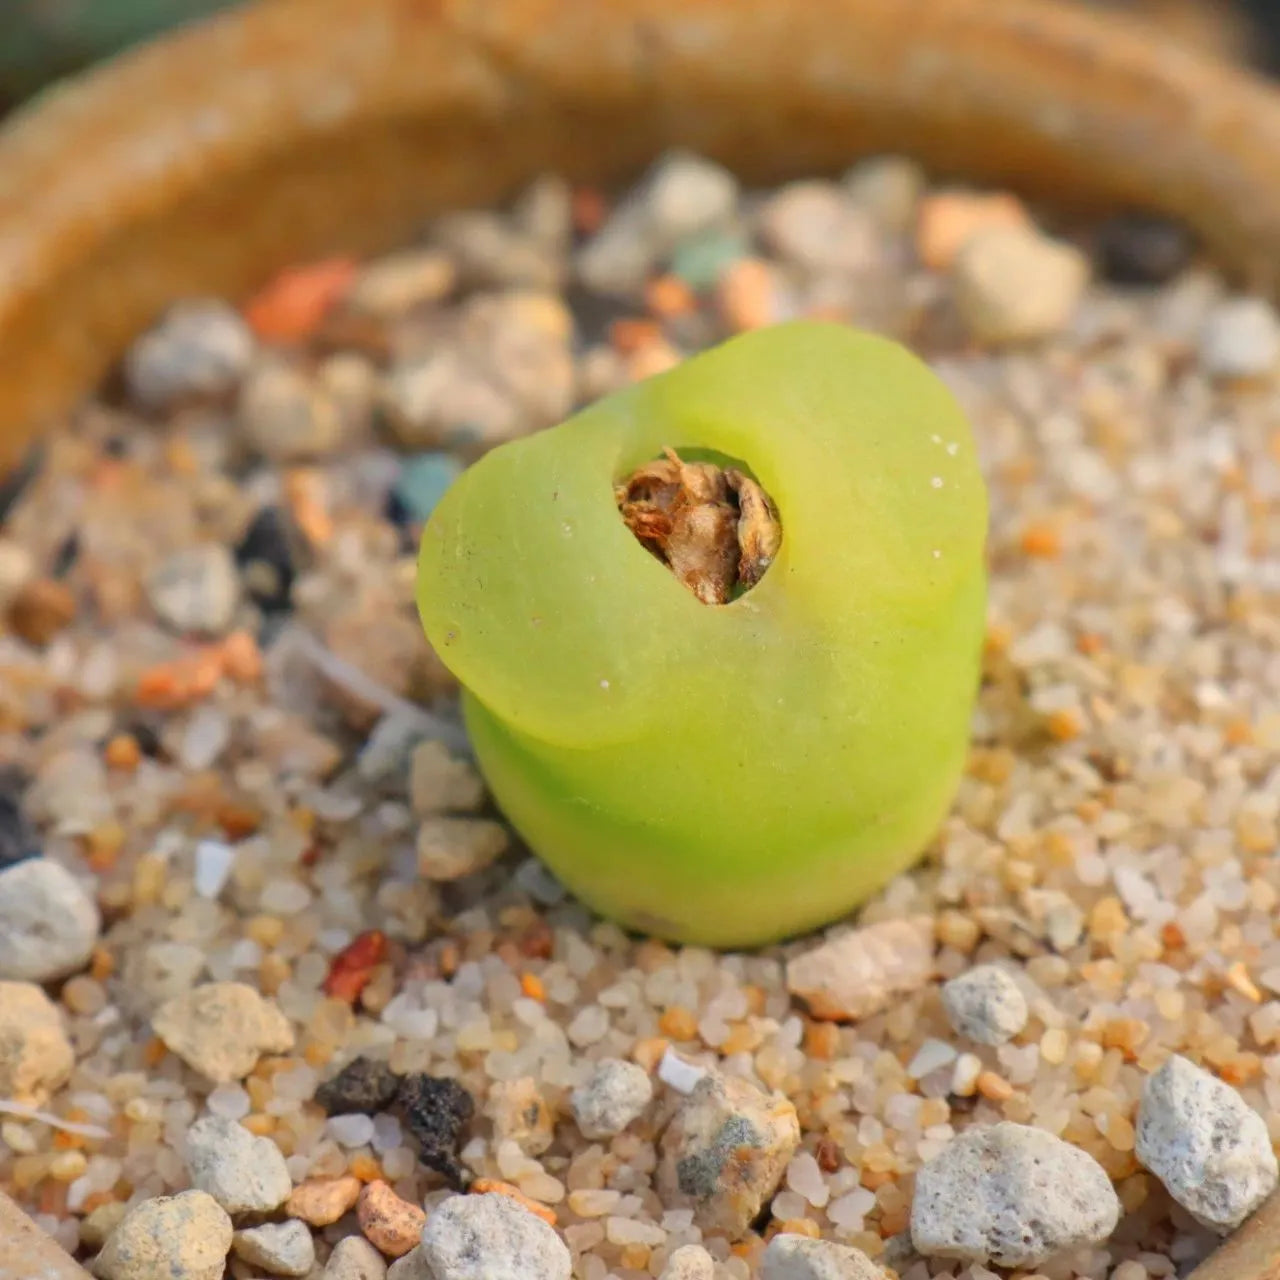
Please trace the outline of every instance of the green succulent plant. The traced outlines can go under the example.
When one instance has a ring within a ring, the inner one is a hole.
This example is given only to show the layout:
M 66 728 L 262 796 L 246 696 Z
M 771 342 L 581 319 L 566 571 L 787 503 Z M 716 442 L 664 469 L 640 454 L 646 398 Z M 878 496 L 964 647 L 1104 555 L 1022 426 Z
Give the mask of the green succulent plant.
M 984 634 L 986 497 L 968 424 L 944 384 L 915 355 L 883 338 L 828 323 L 797 321 L 739 337 L 598 402 L 557 427 L 503 446 L 483 457 L 452 485 L 424 528 L 418 602 L 428 638 L 463 686 L 466 722 L 480 766 L 500 807 L 529 845 L 584 902 L 624 925 L 673 940 L 724 947 L 760 944 L 821 925 L 844 914 L 921 854 L 952 800 L 965 757 Z M 730 465 L 755 480 L 776 506 L 782 538 L 756 584 L 709 605 L 639 540 L 618 509 L 618 486 L 666 450 Z

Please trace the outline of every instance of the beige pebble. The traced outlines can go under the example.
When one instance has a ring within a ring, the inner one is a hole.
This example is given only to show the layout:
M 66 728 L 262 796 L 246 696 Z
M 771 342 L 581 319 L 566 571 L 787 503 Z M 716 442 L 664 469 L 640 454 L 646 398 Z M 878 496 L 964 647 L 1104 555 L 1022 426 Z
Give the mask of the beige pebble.
M 491 820 L 434 816 L 426 819 L 419 829 L 417 844 L 418 870 L 423 877 L 432 881 L 451 881 L 473 874 L 490 866 L 508 848 L 509 836 L 503 825 Z
M 952 276 L 956 308 L 970 336 L 989 345 L 1010 345 L 1040 340 L 1061 331 L 1070 322 L 1088 281 L 1089 267 L 1086 257 L 1074 247 L 1045 237 L 1032 229 L 1006 228 L 985 231 L 969 240 L 957 255 Z
M 381 318 L 396 318 L 417 307 L 441 301 L 453 290 L 457 282 L 458 272 L 454 262 L 443 252 L 431 248 L 407 250 L 385 256 L 362 268 L 348 298 L 351 308 Z
M 886 1008 L 895 998 L 917 990 L 930 980 L 934 967 L 934 926 L 929 916 L 879 922 L 830 939 L 788 961 L 786 975 L 788 990 L 805 1001 L 814 1017 L 838 1021 L 862 1019 Z
M 122 1201 L 113 1201 L 97 1206 L 80 1221 L 80 1242 L 84 1247 L 96 1250 L 101 1248 L 107 1238 L 126 1216 L 129 1207 Z
M 530 1077 L 523 1077 L 510 1081 L 498 1081 L 490 1090 L 488 1107 L 497 1138 L 514 1141 L 526 1155 L 535 1156 L 542 1154 L 550 1147 L 554 1136 L 554 1117 L 535 1080 Z
M 101 1280 L 221 1280 L 234 1233 L 230 1217 L 207 1193 L 192 1190 L 170 1197 L 159 1197 L 143 1201 L 132 1209 L 110 1235 L 93 1266 Z
M 232 982 L 212 982 L 196 987 L 165 1002 L 153 1016 L 153 1029 L 169 1049 L 211 1080 L 224 1084 L 244 1078 L 252 1071 L 263 1053 L 285 1053 L 294 1046 L 294 1034 L 288 1020 L 274 1003 L 264 999 L 248 985 Z
M 781 1094 L 766 1094 L 746 1080 L 709 1073 L 683 1101 L 660 1141 L 661 1160 L 657 1173 L 657 1188 L 666 1208 L 692 1208 L 696 1225 L 706 1234 L 723 1234 L 734 1240 L 744 1235 L 776 1188 L 799 1142 L 799 1126 L 795 1106 Z
M 426 1216 L 422 1208 L 398 1196 L 385 1181 L 376 1180 L 366 1184 L 360 1194 L 357 1206 L 357 1215 L 361 1230 L 369 1241 L 386 1256 L 396 1258 L 404 1256 L 419 1243 Z
M 356 1205 L 361 1193 L 362 1185 L 357 1177 L 346 1175 L 331 1179 L 320 1178 L 308 1180 L 295 1187 L 285 1203 L 284 1210 L 288 1216 L 298 1218 L 316 1227 L 326 1226 L 335 1222 Z
M 451 812 L 471 812 L 479 807 L 484 798 L 484 784 L 475 768 L 467 761 L 455 758 L 440 741 L 430 740 L 419 744 L 414 750 L 411 762 L 409 791 L 411 805 L 415 814 L 422 817 Z
M 668 1258 L 661 1273 L 660 1280 L 714 1280 L 715 1272 L 714 1258 L 701 1245 L 691 1244 L 676 1249 Z
M 43 1105 L 53 1091 L 69 1077 L 75 1062 L 74 1052 L 65 1030 L 61 1012 L 34 983 L 0 981 L 0 1097 L 25 1105 Z
M 338 1242 L 329 1258 L 323 1273 L 324 1280 L 384 1280 L 387 1273 L 387 1264 L 369 1242 L 359 1236 L 348 1236 Z

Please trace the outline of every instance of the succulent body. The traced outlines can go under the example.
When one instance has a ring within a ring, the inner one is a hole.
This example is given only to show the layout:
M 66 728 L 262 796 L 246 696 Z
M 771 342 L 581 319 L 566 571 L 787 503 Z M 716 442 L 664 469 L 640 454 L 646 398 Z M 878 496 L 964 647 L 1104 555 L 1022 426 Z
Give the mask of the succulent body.
M 968 426 L 947 389 L 919 360 L 894 343 L 833 324 L 797 322 L 745 335 L 591 406 L 558 427 L 504 446 L 481 458 L 447 493 L 424 530 L 418 600 L 428 637 L 464 687 L 466 720 L 479 763 L 500 806 L 529 844 L 580 898 L 624 925 L 677 940 L 721 946 L 756 945 L 826 923 L 850 909 L 920 854 L 950 803 L 964 761 L 984 628 L 986 499 Z M 687 456 L 703 450 L 754 477 L 781 515 L 781 542 L 758 583 L 726 604 L 705 604 L 634 537 L 615 506 L 615 488 L 666 448 Z

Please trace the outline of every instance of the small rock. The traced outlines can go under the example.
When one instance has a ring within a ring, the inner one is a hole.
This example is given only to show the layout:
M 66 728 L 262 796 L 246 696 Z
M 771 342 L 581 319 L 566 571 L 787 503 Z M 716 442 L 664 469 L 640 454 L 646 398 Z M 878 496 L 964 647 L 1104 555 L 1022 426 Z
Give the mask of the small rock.
M 175 552 L 162 561 L 146 580 L 146 589 L 150 605 L 160 620 L 177 632 L 209 635 L 218 635 L 226 631 L 233 620 L 240 598 L 240 581 L 231 552 L 221 544 L 209 543 Z
M 461 461 L 451 453 L 430 452 L 417 455 L 406 460 L 391 491 L 392 513 L 398 523 L 412 525 L 421 524 L 427 520 L 463 469 Z
M 36 832 L 22 811 L 22 794 L 26 784 L 26 778 L 17 770 L 0 769 L 0 872 L 21 862 L 39 855 L 40 845 Z
M 640 1116 L 653 1098 L 653 1084 L 649 1075 L 639 1064 L 618 1059 L 604 1059 L 596 1065 L 587 1079 L 571 1096 L 571 1104 L 580 1132 L 591 1141 L 607 1139 L 621 1132 L 633 1121 Z
M 109 1237 L 94 1263 L 94 1272 L 103 1280 L 221 1280 L 234 1235 L 230 1217 L 213 1198 L 198 1189 L 171 1196 L 159 1197 L 141 1202 L 129 1212 Z
M 314 1227 L 328 1226 L 337 1221 L 356 1205 L 362 1188 L 360 1181 L 351 1174 L 335 1178 L 319 1178 L 307 1180 L 295 1187 L 285 1202 L 284 1211 L 288 1216 L 298 1218 Z
M 617 208 L 598 231 L 576 252 L 574 266 L 578 280 L 594 294 L 625 296 L 639 293 L 659 258 L 658 250 L 649 238 L 647 216 L 641 201 L 634 195 Z
M 842 183 L 846 194 L 855 207 L 867 213 L 881 230 L 896 235 L 908 233 L 915 224 L 919 202 L 928 184 L 923 168 L 915 161 L 900 156 L 878 156 L 859 162 L 844 175 Z
M 1199 337 L 1199 360 L 1211 377 L 1227 381 L 1257 378 L 1273 373 L 1280 356 L 1280 322 L 1273 307 L 1262 298 L 1236 298 L 1216 304 L 1204 321 Z
M 455 289 L 458 277 L 457 267 L 447 254 L 432 248 L 419 248 L 390 254 L 362 267 L 348 298 L 348 304 L 355 310 L 384 319 L 396 319 L 417 308 L 442 301 Z
M 919 202 L 916 226 L 916 250 L 921 262 L 932 270 L 947 271 L 953 266 L 960 251 L 970 239 L 979 233 L 994 229 L 1030 229 L 1033 225 L 1025 207 L 1017 198 L 1005 193 L 976 193 L 958 190 L 937 192 L 926 196 Z
M 671 272 L 695 291 L 702 292 L 713 288 L 727 269 L 750 252 L 750 242 L 742 232 L 726 231 L 717 229 L 692 236 L 682 242 L 671 254 Z
M 66 583 L 50 578 L 34 578 L 17 591 L 9 605 L 8 622 L 13 631 L 26 643 L 38 648 L 44 648 L 73 622 L 76 615 L 76 599 Z
M 1138 1160 L 1161 1180 L 1172 1196 L 1204 1225 L 1224 1235 L 1238 1226 L 1268 1197 L 1277 1184 L 1277 1162 L 1263 1118 L 1245 1103 L 1237 1091 L 1180 1055 L 1173 1055 L 1146 1080 L 1139 1109 L 1135 1149 Z
M 712 1255 L 700 1245 L 692 1244 L 678 1247 L 667 1259 L 659 1280 L 714 1280 L 715 1272 L 715 1264 Z
M 75 1054 L 67 1036 L 60 1010 L 48 998 L 40 987 L 32 983 L 0 981 L 0 1097 L 25 1105 L 41 1106 L 70 1075 L 75 1063 Z
M 426 1216 L 422 1209 L 398 1196 L 385 1181 L 376 1180 L 364 1185 L 357 1204 L 357 1215 L 361 1230 L 369 1241 L 386 1256 L 396 1258 L 404 1256 L 419 1243 Z
M 497 1139 L 513 1141 L 526 1155 L 535 1156 L 542 1154 L 551 1146 L 554 1136 L 554 1117 L 535 1080 L 530 1077 L 521 1077 L 514 1080 L 497 1082 L 491 1087 L 487 1104 Z
M 440 741 L 430 740 L 417 744 L 412 755 L 409 786 L 410 803 L 416 815 L 423 817 L 450 812 L 471 812 L 480 807 L 484 797 L 484 783 L 476 769 L 468 761 L 454 757 Z
M 864 272 L 878 263 L 880 256 L 879 238 L 869 217 L 847 200 L 838 186 L 828 182 L 809 180 L 789 184 L 768 199 L 759 212 L 760 234 L 765 244 L 779 257 L 814 272 L 851 273 Z
M 137 404 L 149 410 L 164 410 L 189 399 L 221 396 L 233 390 L 247 370 L 254 354 L 255 344 L 252 333 L 235 309 L 218 299 L 195 299 L 174 305 L 156 326 L 136 340 L 127 352 L 122 366 L 129 396 Z
M 329 455 L 341 444 L 343 432 L 342 419 L 333 401 L 322 388 L 301 370 L 282 362 L 272 361 L 259 365 L 246 380 L 241 390 L 237 411 L 241 438 L 250 451 L 272 461 L 282 463 L 298 462 Z
M 206 1115 L 191 1126 L 186 1137 L 186 1158 L 192 1186 L 211 1195 L 229 1214 L 270 1212 L 279 1207 L 292 1193 L 292 1182 L 283 1154 L 269 1138 L 256 1136 L 235 1121 L 216 1115 Z
M 457 273 L 466 287 L 476 289 L 530 287 L 550 290 L 559 288 L 563 271 L 562 260 L 529 234 L 493 211 L 475 210 L 447 214 L 437 220 L 433 228 L 434 239 L 450 253 L 457 266 Z
M 159 941 L 127 953 L 123 970 L 122 999 L 132 1009 L 149 1013 L 158 1006 L 192 989 L 205 967 L 206 957 L 200 949 L 190 944 L 166 941 Z
M 1062 1251 L 1106 1241 L 1118 1222 L 1121 1207 L 1105 1171 L 1090 1155 L 1047 1132 L 1014 1123 L 1004 1122 L 967 1129 L 918 1172 L 910 1226 L 913 1244 L 921 1255 L 1015 1268 L 1033 1268 Z
M 995 1046 L 1007 1042 L 1022 1030 L 1028 1020 L 1028 1009 L 1024 995 L 1012 977 L 997 965 L 981 965 L 962 974 L 944 984 L 941 991 L 942 1002 L 952 1026 L 959 1033 L 978 1043 Z
M 512 211 L 512 218 L 515 225 L 534 241 L 553 253 L 563 253 L 571 241 L 573 232 L 572 189 L 568 181 L 559 175 L 545 174 L 535 179 L 518 197 Z
M 323 1280 L 385 1280 L 387 1273 L 387 1264 L 373 1246 L 360 1236 L 348 1236 L 339 1241 L 333 1250 L 323 1272 Z
M 25 546 L 13 539 L 0 537 L 0 614 L 4 613 L 18 595 L 36 576 L 36 568 L 33 556 Z
M 509 398 L 475 373 L 455 349 L 438 349 L 425 359 L 393 367 L 384 384 L 383 404 L 390 430 L 403 448 L 415 450 L 445 445 L 468 432 L 479 441 L 497 443 L 521 435 L 518 413 Z
M 685 239 L 727 222 L 734 214 L 739 196 L 739 185 L 733 174 L 723 167 L 702 157 L 683 151 L 673 151 L 660 159 L 645 179 L 642 191 L 649 239 L 661 254 L 666 252 Z
M 774 1192 L 799 1142 L 799 1126 L 794 1105 L 780 1094 L 767 1095 L 745 1080 L 710 1073 L 684 1099 L 661 1139 L 657 1186 L 667 1208 L 688 1207 L 694 1210 L 694 1220 L 704 1233 L 741 1238 Z
M 306 1224 L 296 1219 L 291 1219 L 281 1223 L 269 1223 L 235 1232 L 231 1251 L 242 1260 L 276 1275 L 295 1277 L 307 1276 L 315 1264 L 315 1249 L 312 1235 Z
M 356 351 L 340 350 L 324 359 L 316 370 L 317 387 L 333 406 L 340 420 L 340 440 L 345 445 L 350 445 L 368 436 L 373 426 L 381 387 L 381 372 L 370 359 Z
M 569 1250 L 552 1227 L 509 1197 L 499 1194 L 453 1196 L 432 1211 L 422 1235 L 422 1248 L 430 1273 L 437 1280 L 494 1280 L 498 1277 L 518 1277 L 522 1280 L 571 1280 L 572 1262 Z
M 386 1109 L 395 1098 L 401 1083 L 401 1077 L 392 1071 L 387 1063 L 379 1059 L 359 1057 L 350 1062 L 335 1076 L 320 1085 L 315 1094 L 315 1100 L 329 1116 L 356 1113 L 373 1115 Z
M 958 253 L 952 274 L 956 308 L 968 332 L 978 341 L 992 345 L 1009 345 L 1037 341 L 1061 331 L 1070 322 L 1088 281 L 1088 259 L 1074 247 L 1050 239 L 1031 229 L 1009 228 L 986 231 L 969 239 Z
M 1190 262 L 1194 249 L 1194 239 L 1185 224 L 1160 216 L 1129 213 L 1110 218 L 1101 224 L 1097 232 L 1096 248 L 1102 273 L 1109 281 L 1124 285 L 1156 285 L 1165 283 L 1180 273 Z
M 153 1029 L 168 1048 L 215 1083 L 226 1083 L 246 1077 L 253 1069 L 263 1053 L 285 1053 L 294 1045 L 294 1035 L 288 1020 L 274 1003 L 263 999 L 252 987 L 236 982 L 209 982 L 164 1002 L 152 1019 Z
M 63 865 L 45 858 L 32 858 L 0 870 L 0 978 L 46 983 L 84 968 L 98 939 L 102 921 L 97 906 L 77 880 Z
M 511 1183 L 498 1179 L 480 1177 L 473 1180 L 469 1189 L 472 1194 L 477 1195 L 493 1194 L 509 1197 L 526 1210 L 541 1218 L 550 1225 L 554 1226 L 557 1220 L 556 1211 L 527 1195 L 518 1187 Z
M 786 972 L 788 991 L 804 1000 L 815 1018 L 840 1021 L 865 1018 L 888 1007 L 897 998 L 920 989 L 931 979 L 934 967 L 934 929 L 931 917 L 921 916 L 873 924 L 830 939 L 788 962 Z
M 475 1105 L 471 1094 L 454 1079 L 436 1078 L 421 1073 L 404 1076 L 396 1100 L 404 1112 L 407 1128 L 419 1144 L 421 1162 L 442 1175 L 457 1188 L 467 1182 L 467 1173 L 458 1160 L 458 1151 L 464 1131 L 474 1115 Z
M 433 881 L 451 881 L 473 874 L 490 866 L 504 853 L 509 844 L 509 834 L 502 824 L 486 819 L 462 818 L 434 815 L 425 819 L 419 829 L 417 841 L 417 862 L 419 873 L 426 879 Z
M 774 1237 L 764 1251 L 761 1261 L 761 1280 L 885 1280 L 884 1271 L 859 1250 L 828 1241 L 784 1233 Z
M 235 550 L 235 560 L 241 571 L 245 588 L 256 603 L 265 609 L 281 610 L 289 607 L 292 588 L 296 575 L 295 558 L 298 538 L 285 511 L 277 506 L 265 506 L 255 513 Z
M 390 1264 L 387 1273 L 387 1280 L 436 1280 L 429 1268 L 426 1256 L 419 1244 L 408 1253 Z
M 698 1064 L 690 1062 L 682 1057 L 667 1045 L 659 1062 L 656 1073 L 658 1079 L 677 1092 L 685 1095 L 689 1095 L 708 1074 L 708 1069 Z
M 109 1236 L 128 1214 L 129 1208 L 125 1202 L 113 1200 L 96 1207 L 80 1221 L 80 1243 L 83 1248 L 98 1251 Z

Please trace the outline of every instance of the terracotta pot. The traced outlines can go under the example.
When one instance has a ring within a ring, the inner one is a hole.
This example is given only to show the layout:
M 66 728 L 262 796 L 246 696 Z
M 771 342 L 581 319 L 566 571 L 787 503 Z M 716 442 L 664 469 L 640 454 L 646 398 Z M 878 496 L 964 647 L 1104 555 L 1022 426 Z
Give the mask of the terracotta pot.
M 432 0 L 264 0 L 176 33 L 47 95 L 0 132 L 0 442 L 9 454 L 89 388 L 132 336 L 174 298 L 196 291 L 240 295 L 276 266 L 336 250 L 375 251 L 408 236 L 424 216 L 443 207 L 497 200 L 545 167 L 601 182 L 622 179 L 671 143 L 690 145 L 759 180 L 837 169 L 869 150 L 912 152 L 937 171 L 1009 186 L 1066 208 L 1096 210 L 1136 204 L 1185 218 L 1250 284 L 1271 288 L 1280 266 L 1280 96 L 1263 83 L 1116 17 L 1035 0 Z

